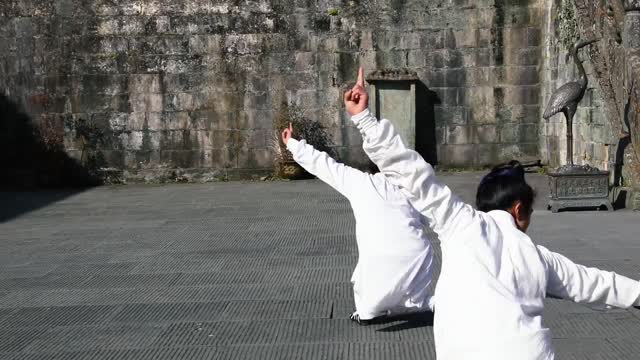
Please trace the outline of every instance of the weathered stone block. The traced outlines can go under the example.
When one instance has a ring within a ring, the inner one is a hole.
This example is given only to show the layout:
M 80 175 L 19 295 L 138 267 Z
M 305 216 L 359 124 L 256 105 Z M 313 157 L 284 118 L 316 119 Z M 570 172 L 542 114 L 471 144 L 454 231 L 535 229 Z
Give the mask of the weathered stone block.
M 490 46 L 491 44 L 492 37 L 491 30 L 487 28 L 479 28 L 478 31 L 478 47 L 481 48 L 486 48 Z
M 539 65 L 542 56 L 542 52 L 540 48 L 529 48 L 525 49 L 515 49 L 515 55 L 513 60 L 515 65 L 521 65 L 526 66 L 535 65 Z
M 189 39 L 182 36 L 168 35 L 164 35 L 162 36 L 151 36 L 136 38 L 135 40 L 131 40 L 131 46 L 137 50 L 140 55 L 180 55 L 189 53 L 190 48 L 189 45 Z
M 445 78 L 445 87 L 460 87 L 466 85 L 466 73 L 464 69 L 451 69 L 449 70 L 445 70 L 444 74 Z
M 485 87 L 491 85 L 490 78 L 490 72 L 489 68 L 474 67 L 470 68 L 465 68 L 465 81 L 467 86 L 472 87 Z
M 527 43 L 527 37 L 528 29 L 524 27 L 509 27 L 504 29 L 505 45 L 510 48 L 516 48 L 521 47 Z M 517 23 L 512 24 L 524 24 L 521 22 Z
M 436 69 L 440 69 L 445 67 L 446 65 L 446 52 L 442 50 L 440 51 L 436 51 L 432 52 L 433 62 L 433 67 Z
M 99 35 L 137 35 L 145 33 L 145 25 L 146 19 L 142 17 L 130 16 L 125 17 L 109 17 L 96 19 L 98 20 L 97 29 Z
M 450 88 L 444 88 L 439 91 L 441 98 L 442 105 L 449 106 L 456 106 L 461 105 L 458 101 L 458 89 L 454 87 Z
M 269 169 L 275 167 L 275 156 L 270 148 L 266 148 L 262 148 L 244 149 L 239 150 L 237 154 L 237 167 L 243 169 Z
M 436 125 L 466 125 L 468 122 L 468 109 L 464 107 L 460 106 L 451 107 L 449 106 L 441 106 L 437 105 L 434 110 Z
M 129 112 L 129 97 L 125 95 L 110 96 L 85 93 L 82 94 L 71 96 L 71 111 L 75 113 L 112 112 Z
M 539 124 L 519 124 L 519 133 L 518 142 L 523 143 L 536 143 L 539 138 Z
M 170 164 L 170 166 L 182 168 L 194 168 L 202 166 L 205 158 L 204 152 L 199 150 L 161 150 L 160 153 L 160 161 Z
M 445 70 L 433 70 L 428 73 L 428 86 L 431 88 L 436 88 L 445 87 Z
M 232 168 L 236 167 L 237 163 L 236 155 L 232 149 L 228 148 L 221 149 L 214 149 L 210 151 L 211 155 L 211 166 L 214 168 Z
M 488 125 L 472 126 L 473 132 L 472 142 L 476 144 L 493 144 L 499 142 L 499 135 L 496 126 L 492 124 Z
M 527 124 L 538 123 L 541 117 L 540 111 L 540 107 L 537 105 L 513 105 L 512 108 L 512 114 L 513 120 L 523 124 Z
M 471 121 L 477 124 L 495 123 L 495 106 L 494 89 L 491 87 L 476 87 L 475 89 L 467 94 L 467 102 L 470 107 Z
M 407 65 L 411 68 L 421 68 L 426 66 L 430 56 L 430 52 L 425 50 L 409 50 L 408 53 Z
M 194 105 L 194 96 L 189 93 L 177 93 L 175 94 L 164 94 L 164 110 L 169 112 L 178 111 L 189 111 L 197 109 Z
M 505 94 L 505 104 L 516 105 L 534 105 L 539 103 L 539 96 L 540 90 L 538 86 L 518 86 L 516 87 L 509 87 L 507 92 Z
M 473 166 L 475 155 L 475 145 L 469 144 L 464 144 L 462 145 L 439 145 L 437 150 L 440 164 L 447 166 L 462 167 L 466 167 Z
M 268 130 L 272 129 L 275 116 L 274 112 L 270 110 L 263 111 L 251 110 L 245 110 L 239 118 L 239 122 L 238 129 L 257 129 Z
M 164 100 L 162 94 L 154 94 L 143 93 L 139 94 L 131 94 L 129 98 L 130 106 L 133 112 L 160 112 L 164 110 Z
M 508 84 L 515 85 L 535 85 L 540 82 L 539 75 L 539 70 L 537 66 L 520 66 L 518 67 L 510 67 L 507 71 L 507 80 Z
M 158 94 L 163 92 L 163 84 L 162 79 L 160 74 L 134 74 L 129 76 L 128 86 L 128 90 L 130 94 Z
M 478 33 L 476 29 L 467 29 L 463 30 L 457 30 L 453 32 L 454 37 L 456 46 L 456 48 L 469 48 L 478 46 Z
M 512 144 L 517 142 L 519 137 L 520 126 L 518 124 L 510 123 L 504 123 L 500 125 L 500 142 L 504 144 Z
M 212 130 L 210 133 L 210 146 L 214 149 L 221 149 L 229 147 L 233 147 L 235 144 L 235 132 L 237 131 L 231 130 Z
M 144 131 L 132 131 L 130 132 L 121 134 L 119 137 L 123 148 L 128 151 L 135 151 L 144 150 L 159 149 L 159 146 L 153 146 L 148 143 L 148 132 Z
M 501 145 L 497 144 L 476 144 L 475 147 L 475 155 L 473 161 L 474 167 L 491 167 L 505 161 L 499 156 Z
M 448 126 L 445 128 L 446 134 L 446 144 L 453 145 L 463 144 L 467 144 L 471 143 L 471 131 L 469 126 Z

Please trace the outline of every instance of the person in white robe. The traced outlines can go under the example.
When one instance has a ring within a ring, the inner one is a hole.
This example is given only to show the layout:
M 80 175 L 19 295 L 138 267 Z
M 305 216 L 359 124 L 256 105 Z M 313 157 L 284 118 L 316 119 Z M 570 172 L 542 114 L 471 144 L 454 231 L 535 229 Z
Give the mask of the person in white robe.
M 376 318 L 414 312 L 433 310 L 433 297 L 429 288 L 432 279 L 433 257 L 432 247 L 425 231 L 424 217 L 414 209 L 405 196 L 397 187 L 390 184 L 386 177 L 381 174 L 369 174 L 337 162 L 326 153 L 316 150 L 304 140 L 295 140 L 291 126 L 282 133 L 282 139 L 298 164 L 347 198 L 353 210 L 356 223 L 356 239 L 358 251 L 358 261 L 352 276 L 355 312 L 351 314 L 351 319 L 363 325 L 368 324 Z
M 533 199 L 533 191 L 524 180 L 524 173 L 511 164 L 496 169 L 479 187 L 478 199 L 486 211 L 478 210 L 456 197 L 448 187 L 438 182 L 433 169 L 418 153 L 407 148 L 390 122 L 384 119 L 378 121 L 367 109 L 368 100 L 361 69 L 356 86 L 345 94 L 345 106 L 364 138 L 363 148 L 389 182 L 401 188 L 415 208 L 423 214 L 441 241 L 442 257 L 442 268 L 435 292 L 439 298 L 434 316 L 434 334 L 437 358 L 441 360 L 492 359 L 548 360 L 555 359 L 550 330 L 543 325 L 543 310 L 545 295 L 552 295 L 579 303 L 600 304 L 611 307 L 626 308 L 640 305 L 640 282 L 618 274 L 576 264 L 562 255 L 535 244 L 526 234 L 532 212 L 531 204 L 526 204 L 528 195 Z M 511 193 L 516 195 L 509 205 L 492 209 L 486 205 L 492 202 L 491 196 L 502 196 L 500 186 L 514 186 L 523 190 L 523 194 Z

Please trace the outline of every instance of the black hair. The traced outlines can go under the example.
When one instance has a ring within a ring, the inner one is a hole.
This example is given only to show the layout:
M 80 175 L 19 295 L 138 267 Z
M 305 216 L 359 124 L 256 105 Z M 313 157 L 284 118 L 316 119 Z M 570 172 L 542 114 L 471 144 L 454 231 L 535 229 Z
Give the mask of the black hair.
M 379 168 L 373 162 L 369 161 L 368 168 L 368 172 L 371 174 L 375 174 L 380 172 Z
M 535 192 L 526 182 L 524 176 L 524 169 L 519 161 L 513 160 L 508 163 L 499 165 L 493 168 L 490 173 L 483 178 L 478 187 L 476 197 L 476 206 L 478 210 L 486 212 L 494 210 L 507 210 L 511 208 L 516 201 L 520 201 L 525 211 L 531 211 L 535 197 Z

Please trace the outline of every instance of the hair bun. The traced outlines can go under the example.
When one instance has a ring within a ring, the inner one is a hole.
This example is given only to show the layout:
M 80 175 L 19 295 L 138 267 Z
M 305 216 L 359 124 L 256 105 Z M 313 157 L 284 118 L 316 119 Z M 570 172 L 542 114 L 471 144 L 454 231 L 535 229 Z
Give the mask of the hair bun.
M 498 165 L 493 168 L 490 173 L 485 176 L 480 182 L 480 186 L 496 178 L 501 177 L 513 177 L 524 181 L 525 171 L 524 173 L 524 168 L 520 162 L 516 160 L 513 160 L 507 163 Z

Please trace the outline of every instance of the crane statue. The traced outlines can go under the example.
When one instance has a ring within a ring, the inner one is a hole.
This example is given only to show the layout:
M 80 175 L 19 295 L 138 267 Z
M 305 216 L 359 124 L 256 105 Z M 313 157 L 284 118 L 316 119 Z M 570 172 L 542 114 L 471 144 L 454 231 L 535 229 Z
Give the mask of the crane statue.
M 567 58 L 572 57 L 579 73 L 579 79 L 565 84 L 554 91 L 543 114 L 543 118 L 548 120 L 553 115 L 562 112 L 565 117 L 567 129 L 566 135 L 567 141 L 567 149 L 566 164 L 554 171 L 548 173 L 550 192 L 548 207 L 555 213 L 562 208 L 589 207 L 599 208 L 605 206 L 608 210 L 613 210 L 609 197 L 609 173 L 587 165 L 578 166 L 573 164 L 573 145 L 572 122 L 579 103 L 584 96 L 588 83 L 587 75 L 578 56 L 578 50 L 599 40 L 594 38 L 593 40 L 579 41 L 568 51 Z
M 588 83 L 588 79 L 586 73 L 578 56 L 578 50 L 597 41 L 597 39 L 580 41 L 570 48 L 566 58 L 572 57 L 577 68 L 580 76 L 579 80 L 570 82 L 565 84 L 553 92 L 550 98 L 546 109 L 543 114 L 543 118 L 547 120 L 552 116 L 558 113 L 562 112 L 565 117 L 567 129 L 566 133 L 567 147 L 566 161 L 569 168 L 573 167 L 573 144 L 572 121 L 579 103 L 584 96 Z

